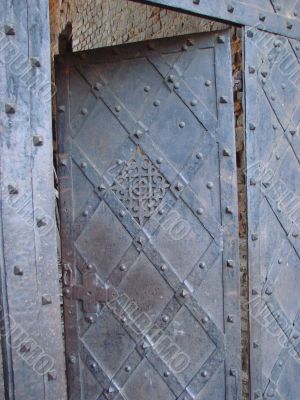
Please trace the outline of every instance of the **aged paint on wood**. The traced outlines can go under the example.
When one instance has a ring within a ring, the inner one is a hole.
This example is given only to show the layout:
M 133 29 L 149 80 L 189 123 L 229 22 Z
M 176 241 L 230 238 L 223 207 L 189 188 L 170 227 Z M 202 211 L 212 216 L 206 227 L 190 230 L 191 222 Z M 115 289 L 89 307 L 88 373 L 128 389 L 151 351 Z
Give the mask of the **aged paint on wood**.
M 0 72 L 1 110 L 1 305 L 1 322 L 5 381 L 6 385 L 6 399 L 49 399 L 65 400 L 65 372 L 59 301 L 57 257 L 55 230 L 51 114 L 50 43 L 48 17 L 48 2 L 35 0 L 29 2 L 2 0 L 0 4 L 0 51 L 1 55 Z
M 253 35 L 245 35 L 246 132 L 247 142 L 247 170 L 249 245 L 251 348 L 251 399 L 272 398 L 276 399 L 293 400 L 299 397 L 300 386 L 299 382 L 300 366 L 299 348 L 300 314 L 299 285 L 300 280 L 299 259 L 300 255 L 299 218 L 299 198 L 300 184 L 299 167 L 300 153 L 299 130 L 300 115 L 299 98 L 300 67 L 298 58 L 299 42 L 292 41 L 284 37 L 252 30 Z
M 59 167 L 64 269 L 64 299 L 69 399 L 181 399 L 239 400 L 241 395 L 239 287 L 236 181 L 230 42 L 230 33 L 225 32 L 181 37 L 69 55 L 57 59 L 58 87 Z

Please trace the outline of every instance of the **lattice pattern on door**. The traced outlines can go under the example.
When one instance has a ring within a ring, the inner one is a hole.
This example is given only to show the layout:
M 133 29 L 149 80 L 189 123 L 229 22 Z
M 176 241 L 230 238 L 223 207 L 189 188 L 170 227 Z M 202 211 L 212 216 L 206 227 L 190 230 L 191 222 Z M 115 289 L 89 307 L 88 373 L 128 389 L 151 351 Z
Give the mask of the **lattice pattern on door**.
M 299 354 L 300 312 L 299 287 L 300 278 L 299 207 L 300 181 L 299 167 L 300 153 L 299 128 L 300 117 L 299 96 L 300 69 L 299 62 L 299 43 L 282 37 L 252 30 L 253 36 L 246 35 L 245 63 L 246 91 L 247 159 L 249 246 L 251 332 L 251 375 L 252 399 L 270 398 L 286 400 L 293 400 L 299 397 L 299 380 L 295 378 L 300 374 Z
M 237 217 L 230 41 L 227 31 L 216 34 L 197 35 L 79 54 L 64 60 L 59 100 L 61 141 L 60 146 L 60 175 L 65 283 L 65 315 L 70 399 L 164 399 L 239 399 L 240 389 L 239 271 L 237 261 Z M 173 345 L 190 360 L 182 372 L 174 368 Z M 118 291 L 119 297 L 107 305 L 103 290 L 106 285 Z M 142 332 L 137 322 L 138 310 L 151 322 L 146 331 Z M 163 340 L 171 344 L 165 349 Z

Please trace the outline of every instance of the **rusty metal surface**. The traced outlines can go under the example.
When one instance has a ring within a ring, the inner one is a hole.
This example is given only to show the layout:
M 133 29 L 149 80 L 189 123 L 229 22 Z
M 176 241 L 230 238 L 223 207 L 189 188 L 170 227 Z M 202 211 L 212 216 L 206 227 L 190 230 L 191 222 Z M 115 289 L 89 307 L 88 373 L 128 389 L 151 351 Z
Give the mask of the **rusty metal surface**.
M 286 36 L 291 38 L 300 39 L 300 4 L 299 0 L 133 0 L 137 2 L 149 4 L 161 7 L 167 7 L 178 11 L 196 14 L 201 16 L 215 19 L 227 22 L 247 26 L 251 26 L 266 31 Z
M 246 128 L 247 148 L 247 169 L 249 245 L 251 348 L 251 400 L 266 398 L 292 400 L 299 398 L 300 385 L 298 377 L 300 373 L 299 341 L 300 323 L 300 308 L 299 291 L 300 273 L 299 200 L 300 182 L 299 169 L 300 153 L 299 130 L 300 115 L 299 98 L 300 88 L 299 84 L 300 68 L 298 55 L 299 43 L 280 36 L 253 31 L 253 35 L 245 35 Z
M 59 165 L 65 293 L 64 299 L 69 400 L 109 399 L 180 399 L 239 400 L 241 379 L 240 348 L 239 284 L 235 151 L 234 133 L 230 43 L 230 34 L 225 31 L 220 33 L 182 37 L 80 53 L 57 59 L 59 93 L 58 97 Z M 97 296 L 106 287 L 117 291 L 117 297 L 113 300 Z
M 0 113 L 1 200 L 0 300 L 0 319 L 2 354 L 4 363 L 5 395 L 6 400 L 16 399 L 33 400 L 65 399 L 66 394 L 65 379 L 65 372 L 59 298 L 59 284 L 57 262 L 57 252 L 55 232 L 52 138 L 51 119 L 51 91 L 50 50 L 48 2 L 35 0 L 29 2 L 2 0 L 0 4 L 0 96 L 1 100 Z

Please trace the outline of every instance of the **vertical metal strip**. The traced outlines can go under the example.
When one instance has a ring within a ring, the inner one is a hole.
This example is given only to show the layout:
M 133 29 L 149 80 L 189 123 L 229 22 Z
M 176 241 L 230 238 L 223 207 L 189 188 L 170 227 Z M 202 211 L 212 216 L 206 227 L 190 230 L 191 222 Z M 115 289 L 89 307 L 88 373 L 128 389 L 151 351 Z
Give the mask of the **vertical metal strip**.
M 235 134 L 233 106 L 233 92 L 230 32 L 228 34 L 217 38 L 218 42 L 215 47 L 216 79 L 219 129 L 217 133 L 219 144 L 220 176 L 221 198 L 221 210 L 222 232 L 223 260 L 224 304 L 224 325 L 226 341 L 226 359 L 225 363 L 226 377 L 226 400 L 233 400 L 241 398 L 241 367 L 240 348 L 241 339 L 240 328 L 240 294 L 239 261 L 238 218 L 237 187 L 237 176 L 235 150 Z

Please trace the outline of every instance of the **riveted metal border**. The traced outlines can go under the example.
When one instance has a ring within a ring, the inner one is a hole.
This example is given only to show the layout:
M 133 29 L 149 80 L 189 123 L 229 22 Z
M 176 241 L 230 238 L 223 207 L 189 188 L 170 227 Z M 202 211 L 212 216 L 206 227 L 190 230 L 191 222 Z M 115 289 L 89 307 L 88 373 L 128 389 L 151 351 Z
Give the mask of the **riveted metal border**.
M 300 22 L 298 19 L 285 17 L 274 12 L 269 12 L 252 5 L 243 3 L 235 1 L 225 0 L 145 0 L 131 0 L 133 1 L 165 8 L 169 8 L 178 11 L 198 15 L 202 17 L 208 18 L 227 23 L 255 27 L 262 30 L 278 34 L 295 39 L 300 39 Z

